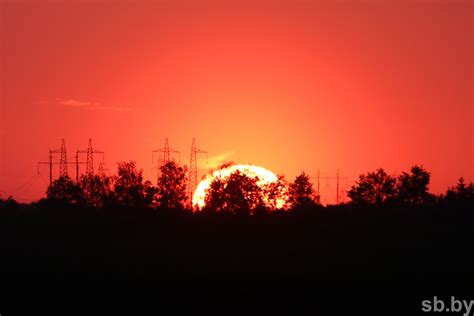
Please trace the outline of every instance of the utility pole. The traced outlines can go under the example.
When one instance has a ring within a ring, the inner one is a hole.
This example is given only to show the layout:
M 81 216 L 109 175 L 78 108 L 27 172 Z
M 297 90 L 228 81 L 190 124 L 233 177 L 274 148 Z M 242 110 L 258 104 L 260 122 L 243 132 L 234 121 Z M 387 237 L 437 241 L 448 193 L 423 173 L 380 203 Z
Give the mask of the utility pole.
M 320 171 L 318 168 L 317 175 L 317 189 L 318 199 L 320 199 Z
M 190 160 L 189 174 L 188 183 L 188 194 L 191 207 L 193 207 L 192 202 L 193 195 L 195 190 L 197 186 L 197 180 L 198 176 L 197 171 L 198 170 L 197 163 L 197 154 L 206 154 L 206 165 L 208 162 L 208 152 L 197 148 L 196 145 L 196 141 L 194 137 L 192 140 Z
M 178 155 L 178 161 L 180 161 L 180 151 L 174 150 L 176 149 L 171 149 L 169 146 L 168 138 L 165 138 L 165 143 L 163 148 L 157 149 L 152 151 L 152 163 L 154 163 L 154 157 L 156 152 L 159 155 L 157 161 L 157 184 L 158 184 L 160 173 L 160 167 L 166 164 L 171 161 L 171 153 L 177 153 Z
M 40 165 L 45 164 L 49 166 L 49 173 L 50 187 L 52 184 L 52 180 L 53 176 L 52 172 L 53 168 L 53 160 L 52 152 L 50 149 L 49 152 L 48 161 L 46 162 L 39 162 L 38 161 L 37 170 L 38 175 L 40 170 Z M 59 163 L 54 163 L 54 164 L 58 164 Z

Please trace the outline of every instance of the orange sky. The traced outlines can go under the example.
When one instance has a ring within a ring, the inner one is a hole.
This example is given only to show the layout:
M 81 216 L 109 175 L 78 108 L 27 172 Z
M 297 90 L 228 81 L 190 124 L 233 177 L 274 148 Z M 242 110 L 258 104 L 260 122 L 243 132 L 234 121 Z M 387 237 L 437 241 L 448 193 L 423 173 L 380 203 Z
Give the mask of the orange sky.
M 338 167 L 351 185 L 360 173 L 383 167 L 390 173 L 397 173 L 419 163 L 432 172 L 432 191 L 438 193 L 453 185 L 460 175 L 474 181 L 473 152 L 473 81 L 474 2 L 449 0 L 389 1 L 185 1 L 2 1 L 0 5 L 0 53 L 1 125 L 0 196 L 11 194 L 22 202 L 43 196 L 48 177 L 47 167 L 42 168 L 40 176 L 36 177 L 36 161 L 47 160 L 47 149 L 59 147 L 61 138 L 65 138 L 71 162 L 75 151 L 86 147 L 88 138 L 92 138 L 96 148 L 105 150 L 108 170 L 115 171 L 116 161 L 136 160 L 148 179 L 155 179 L 151 169 L 151 150 L 161 147 L 166 136 L 172 147 L 181 151 L 182 162 L 188 164 L 191 139 L 196 136 L 199 147 L 208 150 L 214 163 L 220 155 L 236 162 L 257 164 L 291 179 L 303 170 L 314 176 L 319 167 L 323 176 L 334 176 Z M 321 181 L 323 202 L 334 202 L 335 182 Z

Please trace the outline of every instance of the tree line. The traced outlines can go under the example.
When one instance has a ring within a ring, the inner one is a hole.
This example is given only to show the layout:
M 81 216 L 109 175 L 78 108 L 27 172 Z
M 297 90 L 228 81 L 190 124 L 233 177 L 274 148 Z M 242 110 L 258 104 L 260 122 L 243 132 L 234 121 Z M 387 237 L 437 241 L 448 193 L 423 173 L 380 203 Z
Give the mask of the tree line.
M 193 208 L 192 201 L 188 201 L 186 168 L 172 161 L 161 166 L 157 185 L 153 185 L 150 181 L 144 179 L 142 170 L 138 168 L 134 161 L 117 163 L 117 174 L 109 177 L 104 174 L 82 175 L 77 183 L 68 177 L 59 177 L 47 188 L 45 201 L 60 204 L 99 209 L 104 208 L 152 208 L 188 210 Z M 278 210 L 283 211 L 292 211 L 321 207 L 320 198 L 315 191 L 308 175 L 303 172 L 290 182 L 280 175 L 276 181 L 265 185 L 259 185 L 257 177 L 251 177 L 237 170 L 225 178 L 216 178 L 212 181 L 205 197 L 205 205 L 202 209 L 203 212 L 210 212 L 236 214 L 255 214 Z M 448 188 L 445 194 L 437 195 L 429 193 L 430 173 L 421 166 L 414 165 L 409 172 L 403 172 L 397 177 L 390 175 L 382 168 L 360 175 L 358 180 L 347 193 L 351 201 L 346 204 L 357 206 L 430 206 L 449 203 L 474 203 L 474 182 L 467 183 L 461 176 L 455 186 Z M 16 202 L 11 197 L 7 199 L 0 199 L 0 206 L 13 206 Z

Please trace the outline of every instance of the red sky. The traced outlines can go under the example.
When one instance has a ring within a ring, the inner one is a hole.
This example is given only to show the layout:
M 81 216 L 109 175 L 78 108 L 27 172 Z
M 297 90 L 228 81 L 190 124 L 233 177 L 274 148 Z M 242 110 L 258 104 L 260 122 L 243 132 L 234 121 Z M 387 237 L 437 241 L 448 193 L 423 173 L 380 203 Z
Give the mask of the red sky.
M 36 161 L 47 161 L 47 150 L 59 147 L 61 138 L 65 138 L 71 162 L 76 150 L 85 148 L 90 137 L 95 147 L 105 151 L 107 168 L 114 173 L 117 161 L 136 160 L 148 179 L 155 179 L 151 169 L 151 150 L 161 147 L 166 136 L 172 147 L 181 151 L 182 162 L 188 164 L 191 141 L 196 136 L 199 147 L 208 150 L 215 164 L 220 158 L 263 166 L 292 180 L 302 170 L 314 176 L 319 168 L 322 176 L 334 176 L 338 167 L 350 186 L 360 174 L 382 166 L 390 173 L 397 173 L 419 163 L 432 172 L 432 192 L 439 193 L 455 183 L 459 175 L 474 181 L 473 152 L 473 86 L 474 2 L 450 0 L 388 1 L 137 1 L 0 1 L 0 87 L 1 125 L 0 196 L 13 194 L 20 202 L 42 197 L 48 178 L 46 166 L 36 177 Z M 334 202 L 335 182 L 321 181 L 323 202 Z

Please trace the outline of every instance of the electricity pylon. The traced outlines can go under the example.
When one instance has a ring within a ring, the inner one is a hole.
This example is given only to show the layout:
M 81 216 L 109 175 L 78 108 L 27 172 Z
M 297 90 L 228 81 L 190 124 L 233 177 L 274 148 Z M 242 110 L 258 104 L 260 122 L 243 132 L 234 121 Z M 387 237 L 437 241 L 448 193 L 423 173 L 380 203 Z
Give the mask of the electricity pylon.
M 194 192 L 197 186 L 197 175 L 198 177 L 197 170 L 198 170 L 197 165 L 197 154 L 206 154 L 206 163 L 208 163 L 208 152 L 197 148 L 196 146 L 196 142 L 195 138 L 193 138 L 191 147 L 190 164 L 189 168 L 188 189 L 188 194 L 191 207 L 192 207 L 192 200 Z
M 38 162 L 38 171 L 37 171 L 39 174 L 39 167 L 41 164 L 45 164 L 49 165 L 49 171 L 50 185 L 52 184 L 53 174 L 53 166 L 54 164 L 58 164 L 60 165 L 60 169 L 59 176 L 62 177 L 68 177 L 67 163 L 67 155 L 65 141 L 63 138 L 61 144 L 61 149 L 51 150 L 49 150 L 49 154 L 48 161 L 46 162 Z M 57 154 L 58 152 L 60 155 L 60 162 L 53 162 L 53 154 Z
M 105 154 L 103 151 L 97 150 L 92 147 L 92 140 L 90 139 L 89 138 L 88 147 L 86 150 L 77 150 L 76 153 L 76 182 L 78 182 L 79 166 L 79 164 L 83 164 L 83 162 L 79 162 L 79 154 L 83 154 L 83 153 L 87 154 L 86 165 L 86 175 L 89 176 L 93 176 L 94 172 L 94 165 L 93 160 L 94 154 L 101 154 L 102 156 L 102 163 L 104 162 L 105 158 Z
M 156 165 L 157 171 L 157 184 L 158 184 L 160 173 L 160 167 L 171 161 L 171 153 L 177 153 L 178 155 L 178 159 L 180 162 L 180 151 L 174 150 L 176 149 L 171 149 L 169 146 L 168 138 L 165 138 L 165 144 L 163 148 L 157 149 L 152 151 L 152 163 L 154 163 L 155 152 L 156 153 L 158 153 L 157 166 Z
M 65 141 L 66 140 L 62 139 L 61 147 L 60 149 L 49 151 L 52 153 L 59 153 L 60 155 L 60 177 L 68 177 L 68 173 L 67 164 L 68 164 L 67 159 L 67 155 Z

